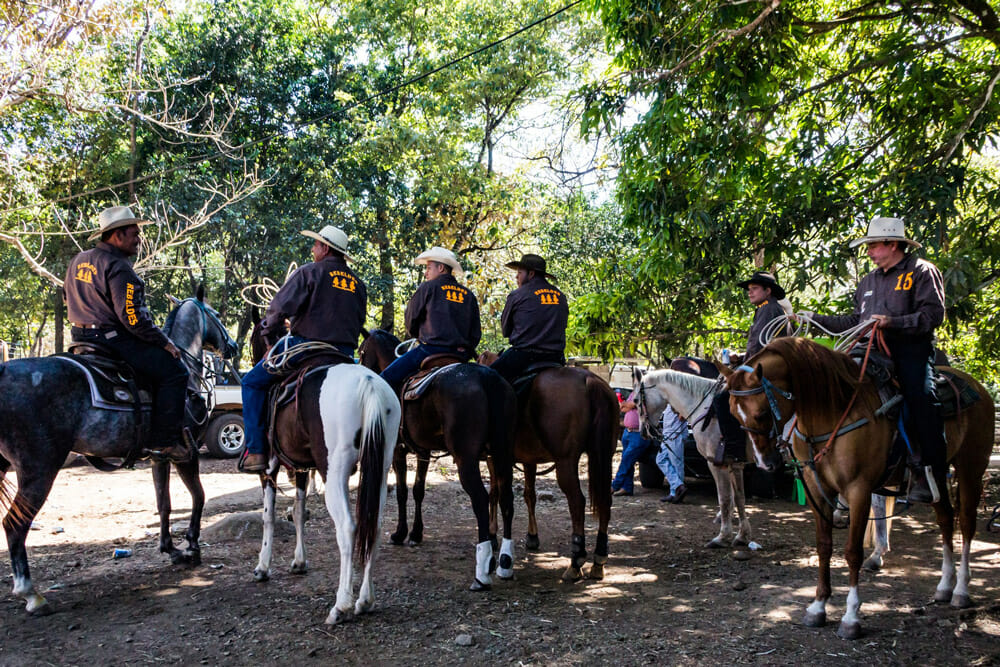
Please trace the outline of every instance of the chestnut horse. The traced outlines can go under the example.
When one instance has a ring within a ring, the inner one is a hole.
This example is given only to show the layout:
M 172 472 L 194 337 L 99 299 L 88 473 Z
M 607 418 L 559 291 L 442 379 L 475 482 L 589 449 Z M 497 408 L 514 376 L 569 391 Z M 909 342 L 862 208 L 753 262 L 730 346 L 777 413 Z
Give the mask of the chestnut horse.
M 858 574 L 862 561 L 862 540 L 866 526 L 872 491 L 883 485 L 901 480 L 884 479 L 896 431 L 896 422 L 879 413 L 880 401 L 875 387 L 867 377 L 858 381 L 859 368 L 850 357 L 803 338 L 781 338 L 772 342 L 737 371 L 727 371 L 732 412 L 749 431 L 758 465 L 771 470 L 779 459 L 777 434 L 785 430 L 784 438 L 790 438 L 790 452 L 799 468 L 811 471 L 803 476 L 816 523 L 817 549 L 820 564 L 815 598 L 805 614 L 804 624 L 816 628 L 826 622 L 826 604 L 831 594 L 830 561 L 832 550 L 832 517 L 838 493 L 848 500 L 850 513 L 845 555 L 849 570 L 850 588 L 845 611 L 837 635 L 851 640 L 860 637 Z M 977 391 L 981 399 L 955 417 L 945 420 L 949 459 L 957 486 L 955 509 L 947 492 L 934 507 L 942 536 L 943 552 L 942 574 L 934 599 L 963 609 L 971 604 L 968 592 L 970 551 L 975 531 L 976 511 L 993 443 L 994 405 L 985 387 L 959 370 L 947 369 Z M 957 508 L 963 540 L 961 558 L 956 577 L 953 546 L 954 519 Z M 840 422 L 845 424 L 831 441 L 830 434 Z
M 387 475 L 399 428 L 400 408 L 398 400 L 389 385 L 369 369 L 349 362 L 332 365 L 318 365 L 306 371 L 297 382 L 296 398 L 278 409 L 273 430 L 277 445 L 273 443 L 267 471 L 260 474 L 264 497 L 262 546 L 254 573 L 255 580 L 261 582 L 269 579 L 274 537 L 276 478 L 280 466 L 285 465 L 297 488 L 292 516 L 297 534 L 291 572 L 302 575 L 307 569 L 304 539 L 307 489 L 310 471 L 318 471 L 325 484 L 324 498 L 330 516 L 335 526 L 340 558 L 340 574 L 335 605 L 329 613 L 325 623 L 337 624 L 372 610 L 375 601 L 372 575 L 387 492 Z M 353 593 L 353 569 L 355 552 L 364 572 L 356 602 Z M 350 510 L 349 479 L 360 468 L 355 513 Z M 255 355 L 262 352 L 258 323 L 250 338 Z M 324 344 L 306 343 L 311 347 Z
M 608 553 L 608 526 L 611 509 L 612 462 L 617 440 L 618 403 L 608 383 L 596 375 L 582 368 L 560 367 L 541 370 L 528 389 L 518 396 L 517 424 L 514 441 L 514 461 L 523 465 L 525 481 L 524 498 L 528 512 L 527 550 L 538 550 L 540 544 L 535 513 L 537 466 L 554 462 L 557 481 L 568 502 L 572 524 L 570 564 L 561 577 L 566 581 L 575 581 L 583 576 L 582 568 L 587 556 L 584 530 L 586 502 L 580 487 L 579 460 L 585 452 L 588 458 L 588 481 L 591 512 L 599 522 L 592 567 L 586 576 L 593 579 L 603 579 Z M 495 362 L 496 354 L 486 352 L 480 358 L 481 362 Z
M 478 534 L 475 577 L 470 589 L 476 591 L 489 590 L 492 584 L 491 573 L 495 567 L 501 579 L 513 578 L 513 542 L 511 538 L 513 511 L 512 473 L 512 440 L 516 406 L 513 389 L 495 372 L 485 366 L 469 363 L 456 363 L 438 372 L 419 399 L 403 402 L 404 446 L 397 447 L 393 460 L 399 514 L 397 529 L 390 538 L 395 545 L 403 544 L 407 534 L 406 509 L 406 454 L 409 447 L 417 456 L 418 462 L 413 494 L 415 503 L 414 523 L 409 538 L 410 544 L 419 544 L 423 536 L 422 503 L 429 459 L 432 452 L 444 450 L 451 455 L 456 465 L 462 486 L 470 498 L 477 523 Z M 375 329 L 367 335 L 359 350 L 360 364 L 379 372 L 394 360 L 399 340 L 385 330 Z M 492 476 L 499 489 L 499 498 L 504 525 L 498 565 L 494 557 L 490 531 L 489 496 L 484 486 L 479 465 L 488 455 L 492 460 Z

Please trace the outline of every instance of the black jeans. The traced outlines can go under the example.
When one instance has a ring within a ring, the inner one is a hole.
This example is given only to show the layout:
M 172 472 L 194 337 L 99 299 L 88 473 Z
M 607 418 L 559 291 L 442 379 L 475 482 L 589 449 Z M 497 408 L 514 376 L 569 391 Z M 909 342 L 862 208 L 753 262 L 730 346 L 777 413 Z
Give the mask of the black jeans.
M 934 351 L 929 341 L 887 342 L 904 401 L 905 428 L 913 450 L 915 465 L 921 466 L 928 465 L 937 471 L 945 469 L 947 453 L 939 407 L 932 385 L 932 366 Z
M 523 348 L 507 348 L 490 367 L 511 383 L 530 365 L 541 362 L 550 362 L 565 363 L 565 358 L 562 352 L 528 350 Z
M 154 398 L 151 425 L 151 447 L 175 443 L 181 436 L 181 430 L 184 424 L 186 391 L 189 375 L 187 367 L 161 347 L 145 342 L 125 332 L 118 332 L 117 336 L 107 338 L 107 331 L 73 328 L 71 332 L 73 340 L 79 342 L 97 342 L 110 346 L 135 372 L 138 378 L 151 386 Z

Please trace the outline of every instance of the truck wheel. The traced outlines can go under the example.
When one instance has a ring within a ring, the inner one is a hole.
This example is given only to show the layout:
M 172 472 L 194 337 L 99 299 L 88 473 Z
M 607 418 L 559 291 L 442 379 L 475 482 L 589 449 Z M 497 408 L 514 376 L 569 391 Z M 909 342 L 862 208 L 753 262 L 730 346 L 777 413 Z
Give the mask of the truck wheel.
M 245 446 L 245 431 L 242 415 L 238 413 L 224 413 L 212 419 L 208 427 L 205 438 L 205 444 L 209 455 L 220 458 L 233 458 L 242 454 Z

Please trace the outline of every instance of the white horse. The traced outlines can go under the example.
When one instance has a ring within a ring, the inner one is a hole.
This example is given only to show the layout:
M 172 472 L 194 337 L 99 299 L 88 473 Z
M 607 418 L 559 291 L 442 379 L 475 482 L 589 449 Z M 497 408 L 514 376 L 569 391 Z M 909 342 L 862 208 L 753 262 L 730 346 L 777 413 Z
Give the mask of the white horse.
M 669 404 L 681 418 L 694 425 L 692 429 L 699 453 L 707 460 L 717 488 L 719 511 L 716 518 L 720 526 L 720 533 L 705 546 L 712 548 L 748 545 L 751 540 L 751 529 L 746 510 L 743 476 L 744 463 L 733 463 L 723 468 L 712 463 L 721 435 L 717 420 L 713 418 L 705 425 L 717 384 L 714 380 L 672 370 L 658 370 L 643 374 L 641 370 L 635 369 L 633 377 L 634 388 L 641 417 L 647 425 L 659 422 L 665 406 Z M 734 502 L 739 518 L 739 530 L 733 536 L 733 510 Z
M 278 411 L 274 429 L 282 454 L 294 464 L 296 489 L 293 516 L 296 529 L 296 546 L 291 569 L 293 573 L 304 573 L 307 568 L 304 540 L 305 504 L 310 469 L 318 470 L 325 483 L 325 502 L 335 527 L 340 557 L 340 576 L 336 602 L 325 622 L 335 624 L 371 610 L 375 604 L 372 571 L 381 532 L 381 524 L 387 489 L 387 476 L 396 444 L 401 415 L 399 401 L 389 385 L 371 370 L 357 364 L 344 363 L 309 371 L 300 383 L 298 399 Z M 274 531 L 275 478 L 281 464 L 273 446 L 268 471 L 261 474 L 264 490 L 263 541 L 254 577 L 258 582 L 269 579 Z M 356 547 L 364 573 L 356 603 L 353 596 L 353 560 Z M 351 512 L 349 500 L 349 479 L 360 464 L 355 517 Z

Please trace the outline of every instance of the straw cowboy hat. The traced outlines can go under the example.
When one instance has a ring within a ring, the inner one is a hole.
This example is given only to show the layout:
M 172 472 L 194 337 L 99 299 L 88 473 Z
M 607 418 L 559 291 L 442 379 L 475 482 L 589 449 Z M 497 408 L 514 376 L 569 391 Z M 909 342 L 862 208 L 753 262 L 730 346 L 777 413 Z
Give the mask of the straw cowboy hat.
M 778 283 L 775 276 L 771 273 L 758 271 L 754 273 L 749 279 L 737 283 L 738 287 L 745 289 L 751 284 L 755 284 L 767 288 L 771 288 L 771 296 L 777 300 L 783 299 L 786 295 L 785 291 Z
M 100 239 L 105 232 L 124 227 L 135 225 L 142 226 L 148 224 L 152 224 L 152 221 L 136 218 L 128 206 L 115 206 L 104 209 L 99 215 L 99 229 L 88 237 L 88 240 L 92 241 Z
M 415 264 L 420 265 L 425 265 L 430 261 L 441 263 L 451 267 L 455 276 L 461 276 L 463 271 L 456 254 L 445 248 L 438 246 L 434 246 L 419 255 L 415 260 Z
M 916 248 L 922 248 L 921 244 L 905 236 L 903 219 L 887 217 L 876 217 L 870 222 L 866 236 L 850 242 L 849 247 L 854 248 L 864 243 L 900 241 Z
M 515 270 L 523 269 L 527 271 L 534 271 L 537 275 L 554 279 L 556 277 L 546 271 L 546 263 L 545 259 L 538 255 L 534 254 L 523 254 L 520 260 L 510 262 L 505 265 L 508 268 Z
M 325 244 L 344 255 L 346 259 L 354 261 L 347 251 L 348 243 L 348 236 L 340 228 L 330 225 L 325 225 L 318 233 L 310 230 L 304 230 L 300 232 L 303 235 L 312 238 Z

